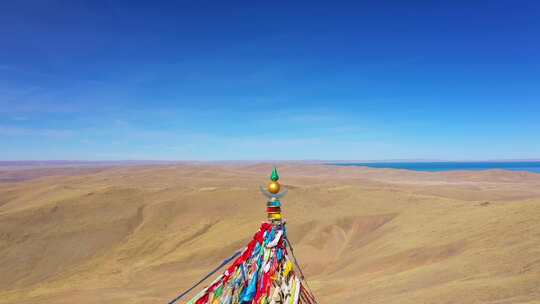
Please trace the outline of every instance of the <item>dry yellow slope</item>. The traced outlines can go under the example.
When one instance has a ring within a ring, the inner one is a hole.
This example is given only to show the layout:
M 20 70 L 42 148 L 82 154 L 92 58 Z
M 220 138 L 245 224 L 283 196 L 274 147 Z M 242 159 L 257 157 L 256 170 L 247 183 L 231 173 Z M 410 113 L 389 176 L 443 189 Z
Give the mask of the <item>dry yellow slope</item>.
M 309 282 L 322 303 L 540 303 L 540 175 L 504 171 L 432 173 L 294 164 L 283 164 L 280 169 L 283 182 L 290 190 L 283 203 L 289 234 Z M 257 187 L 265 183 L 271 167 L 267 164 L 237 165 L 187 165 L 114 168 L 74 176 L 46 177 L 25 182 L 0 184 L 0 303 L 165 303 L 247 242 L 265 217 L 265 202 Z

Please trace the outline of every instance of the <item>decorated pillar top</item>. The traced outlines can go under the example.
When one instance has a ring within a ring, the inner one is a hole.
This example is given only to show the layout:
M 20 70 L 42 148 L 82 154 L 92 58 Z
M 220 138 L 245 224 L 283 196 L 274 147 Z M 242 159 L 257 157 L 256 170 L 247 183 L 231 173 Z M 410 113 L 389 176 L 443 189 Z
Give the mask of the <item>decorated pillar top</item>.
M 284 196 L 287 192 L 287 188 L 280 193 L 281 187 L 278 181 L 279 179 L 278 169 L 274 167 L 270 176 L 270 181 L 266 188 L 261 187 L 261 192 L 268 198 L 267 205 L 267 209 L 268 221 L 274 224 L 281 224 L 282 219 L 280 198 Z

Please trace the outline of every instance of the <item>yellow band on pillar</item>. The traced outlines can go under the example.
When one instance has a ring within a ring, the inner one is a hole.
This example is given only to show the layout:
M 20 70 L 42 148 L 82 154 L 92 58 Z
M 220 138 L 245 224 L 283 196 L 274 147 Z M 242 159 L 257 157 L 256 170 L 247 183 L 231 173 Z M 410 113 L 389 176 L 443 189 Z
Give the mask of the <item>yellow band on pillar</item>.
M 269 219 L 274 220 L 280 220 L 282 219 L 282 215 L 279 213 L 272 213 L 268 214 Z

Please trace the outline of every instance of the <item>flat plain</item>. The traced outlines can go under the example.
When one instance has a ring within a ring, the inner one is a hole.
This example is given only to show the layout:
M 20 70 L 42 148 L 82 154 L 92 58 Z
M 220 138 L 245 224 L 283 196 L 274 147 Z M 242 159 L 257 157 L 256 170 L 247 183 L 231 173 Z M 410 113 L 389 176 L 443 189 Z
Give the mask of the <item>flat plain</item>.
M 290 190 L 283 200 L 283 212 L 287 222 L 288 233 L 308 281 L 320 303 L 540 303 L 540 174 L 494 170 L 472 172 L 458 171 L 437 173 L 355 167 L 341 167 L 301 163 L 284 163 L 279 165 L 282 185 Z M 69 168 L 32 168 L 0 170 L 0 303 L 166 303 L 247 243 L 265 217 L 265 200 L 258 187 L 267 183 L 272 166 L 264 163 L 123 165 L 117 164 L 97 167 Z

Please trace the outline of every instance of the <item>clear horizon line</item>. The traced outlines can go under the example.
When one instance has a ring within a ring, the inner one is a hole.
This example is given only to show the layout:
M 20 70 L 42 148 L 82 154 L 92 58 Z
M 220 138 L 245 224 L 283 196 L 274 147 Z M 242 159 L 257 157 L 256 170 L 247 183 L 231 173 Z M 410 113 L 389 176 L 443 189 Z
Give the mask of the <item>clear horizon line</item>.
M 242 159 L 218 159 L 214 160 L 182 159 L 161 160 L 155 159 L 120 159 L 116 160 L 112 159 L 105 160 L 65 159 L 47 159 L 43 160 L 35 159 L 5 160 L 0 160 L 0 163 L 145 163 L 170 163 L 193 162 L 204 163 L 227 162 L 310 162 L 333 163 L 353 163 L 386 162 L 540 162 L 540 158 L 506 159 L 502 158 L 488 159 L 458 159 L 454 160 L 444 159 L 416 158 L 409 158 L 399 159 L 394 159 L 324 159 Z

